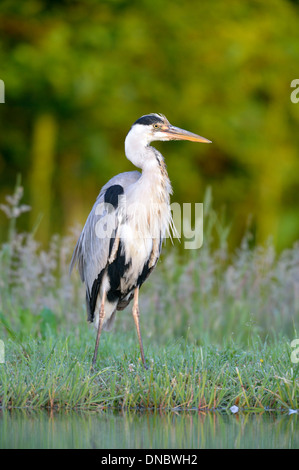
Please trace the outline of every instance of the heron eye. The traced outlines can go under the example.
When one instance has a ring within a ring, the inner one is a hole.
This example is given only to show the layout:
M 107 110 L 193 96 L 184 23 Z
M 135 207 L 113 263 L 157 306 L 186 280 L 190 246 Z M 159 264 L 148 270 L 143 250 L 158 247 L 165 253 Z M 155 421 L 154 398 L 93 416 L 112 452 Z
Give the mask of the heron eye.
M 156 129 L 160 127 L 159 124 L 155 124 L 152 126 Z

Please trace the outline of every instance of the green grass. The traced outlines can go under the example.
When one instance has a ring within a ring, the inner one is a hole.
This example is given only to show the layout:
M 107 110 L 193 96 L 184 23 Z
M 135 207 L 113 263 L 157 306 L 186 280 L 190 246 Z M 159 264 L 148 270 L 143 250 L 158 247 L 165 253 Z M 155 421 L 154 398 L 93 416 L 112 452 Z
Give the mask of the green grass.
M 118 332 L 103 336 L 96 371 L 90 369 L 95 335 L 83 324 L 81 330 L 77 328 L 73 334 L 65 335 L 63 331 L 54 333 L 49 330 L 43 339 L 30 336 L 22 341 L 10 339 L 6 341 L 6 361 L 0 368 L 1 377 L 0 394 L 2 407 L 68 409 L 105 409 L 109 408 L 136 409 L 171 409 L 228 410 L 233 404 L 246 411 L 279 410 L 298 409 L 299 387 L 298 373 L 299 366 L 292 363 L 290 358 L 291 348 L 288 341 L 282 340 L 263 342 L 257 337 L 255 342 L 246 348 L 237 346 L 232 341 L 221 348 L 207 344 L 200 346 L 195 345 L 187 339 L 169 343 L 163 347 L 151 344 L 147 337 L 144 342 L 149 369 L 145 370 L 141 363 L 135 334 Z
M 96 372 L 90 368 L 96 332 L 85 322 L 84 290 L 77 276 L 68 277 L 68 266 L 76 235 L 63 238 L 55 236 L 47 250 L 39 246 L 32 234 L 21 234 L 17 232 L 16 208 L 21 207 L 17 192 L 9 202 L 13 207 L 5 212 L 11 215 L 7 242 L 0 247 L 0 338 L 5 344 L 5 363 L 0 364 L 0 403 L 3 408 L 100 409 L 171 409 L 228 410 L 233 404 L 243 410 L 259 412 L 263 410 L 298 410 L 299 393 L 299 364 L 291 360 L 294 350 L 289 343 L 298 337 L 299 289 L 299 244 L 280 254 L 276 253 L 271 243 L 263 247 L 250 248 L 250 241 L 247 235 L 238 250 L 231 254 L 227 247 L 227 229 L 222 227 L 211 207 L 208 194 L 204 207 L 208 214 L 205 220 L 205 240 L 202 248 L 181 255 L 174 247 L 167 247 L 156 269 L 142 289 L 140 297 L 141 323 L 145 352 L 149 368 L 145 371 L 142 365 L 130 307 L 118 314 L 114 332 L 105 334 L 101 339 Z

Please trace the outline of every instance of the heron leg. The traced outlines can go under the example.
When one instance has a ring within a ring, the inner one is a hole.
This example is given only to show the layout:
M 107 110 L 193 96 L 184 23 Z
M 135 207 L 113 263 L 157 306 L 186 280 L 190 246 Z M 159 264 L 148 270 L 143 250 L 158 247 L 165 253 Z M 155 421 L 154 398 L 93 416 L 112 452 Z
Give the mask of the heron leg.
M 141 357 L 143 364 L 144 368 L 147 369 L 144 353 L 142 340 L 140 328 L 139 315 L 139 308 L 138 301 L 139 291 L 139 287 L 136 287 L 134 291 L 134 299 L 132 312 L 137 332 L 139 343 L 141 355 Z
M 97 334 L 96 340 L 94 353 L 92 361 L 92 367 L 94 367 L 96 363 L 100 338 L 103 326 L 104 319 L 105 315 L 104 304 L 105 304 L 106 292 L 104 291 L 103 293 L 100 310 L 99 315 L 99 321 L 98 325 Z

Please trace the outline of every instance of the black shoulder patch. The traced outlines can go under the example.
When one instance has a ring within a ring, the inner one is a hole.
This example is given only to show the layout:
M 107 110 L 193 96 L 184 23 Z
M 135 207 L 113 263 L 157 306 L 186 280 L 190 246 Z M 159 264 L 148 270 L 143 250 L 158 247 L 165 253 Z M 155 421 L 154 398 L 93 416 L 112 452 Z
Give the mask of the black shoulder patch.
M 104 197 L 104 202 L 107 203 L 111 204 L 116 209 L 118 205 L 118 197 L 124 193 L 124 188 L 120 185 L 111 185 L 106 191 Z
M 133 125 L 137 124 L 146 125 L 150 125 L 156 123 L 163 123 L 163 119 L 158 116 L 154 114 L 151 114 L 140 117 L 138 120 L 137 119 Z

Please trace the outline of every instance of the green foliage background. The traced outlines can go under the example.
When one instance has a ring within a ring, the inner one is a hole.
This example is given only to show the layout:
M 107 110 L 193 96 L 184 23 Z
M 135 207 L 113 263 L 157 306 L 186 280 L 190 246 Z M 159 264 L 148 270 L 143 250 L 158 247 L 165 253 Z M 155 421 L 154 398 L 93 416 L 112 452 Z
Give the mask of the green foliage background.
M 212 146 L 187 143 L 157 143 L 166 159 L 174 190 L 173 202 L 202 202 L 206 186 L 212 186 L 215 209 L 225 208 L 226 218 L 233 223 L 230 239 L 232 247 L 239 242 L 250 216 L 256 240 L 263 243 L 271 234 L 279 250 L 299 238 L 298 198 L 299 186 L 299 105 L 291 102 L 291 81 L 299 77 L 299 6 L 297 1 L 283 0 L 208 1 L 146 0 L 26 1 L 2 0 L 0 6 L 0 78 L 5 82 L 5 104 L 0 104 L 0 203 L 11 190 L 20 172 L 25 188 L 25 202 L 32 206 L 30 227 L 23 226 L 30 231 L 39 222 L 36 237 L 46 242 L 54 231 L 64 233 L 77 222 L 83 224 L 101 186 L 116 173 L 133 169 L 124 156 L 124 139 L 131 125 L 139 116 L 152 112 L 162 112 L 174 124 L 200 134 L 213 141 Z M 1 239 L 5 237 L 6 215 L 0 214 Z

